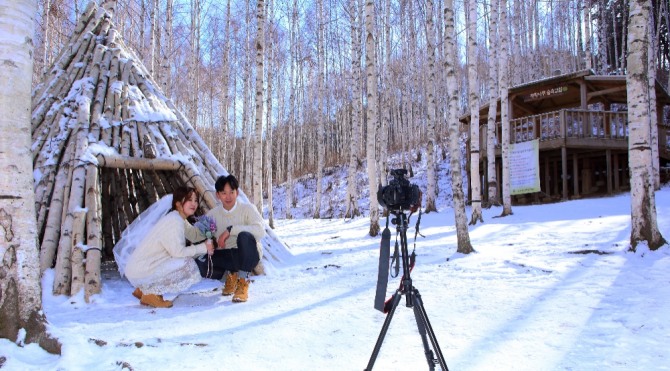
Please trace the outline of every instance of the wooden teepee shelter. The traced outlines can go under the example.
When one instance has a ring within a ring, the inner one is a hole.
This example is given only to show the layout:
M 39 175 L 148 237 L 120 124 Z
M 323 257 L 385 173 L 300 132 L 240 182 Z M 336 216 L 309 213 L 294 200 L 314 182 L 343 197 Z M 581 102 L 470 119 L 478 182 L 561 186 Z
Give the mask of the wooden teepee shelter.
M 33 94 L 32 131 L 37 220 L 40 246 L 40 264 L 42 272 L 55 266 L 54 294 L 74 295 L 84 288 L 86 299 L 101 290 L 101 261 L 113 259 L 112 249 L 126 227 L 147 207 L 178 186 L 187 185 L 195 187 L 203 197 L 200 211 L 204 212 L 215 206 L 214 183 L 216 178 L 227 173 L 188 121 L 162 93 L 141 62 L 123 42 L 111 21 L 116 3 L 112 0 L 99 5 L 91 1 L 80 18 L 73 35 Z M 264 257 L 255 273 L 261 273 L 291 254 L 267 226 L 267 236 L 263 239 Z M 240 193 L 241 200 L 247 202 L 246 196 Z

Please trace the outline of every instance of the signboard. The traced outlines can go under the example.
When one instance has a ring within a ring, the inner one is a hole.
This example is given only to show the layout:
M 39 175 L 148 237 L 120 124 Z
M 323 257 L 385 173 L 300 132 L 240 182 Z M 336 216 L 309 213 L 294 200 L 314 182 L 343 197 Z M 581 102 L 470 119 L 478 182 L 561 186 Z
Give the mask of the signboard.
M 568 93 L 568 86 L 559 86 L 545 89 L 528 94 L 523 96 L 524 103 L 525 102 L 539 100 L 562 95 Z
M 510 144 L 510 194 L 514 195 L 537 192 L 541 190 L 540 186 L 539 169 L 539 139 L 529 141 Z

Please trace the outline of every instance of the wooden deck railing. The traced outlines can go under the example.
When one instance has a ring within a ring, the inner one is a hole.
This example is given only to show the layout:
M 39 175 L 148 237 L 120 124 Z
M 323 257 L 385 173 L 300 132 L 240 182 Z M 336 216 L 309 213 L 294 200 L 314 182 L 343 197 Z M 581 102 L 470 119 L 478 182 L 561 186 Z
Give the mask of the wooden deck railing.
M 601 146 L 605 143 L 614 143 L 618 146 L 624 145 L 628 137 L 628 129 L 627 112 L 601 111 L 594 111 L 575 109 L 564 109 L 543 114 L 521 117 L 510 121 L 510 143 L 515 143 L 538 139 L 542 148 L 543 142 L 549 147 L 555 147 L 562 143 L 565 144 L 576 143 L 581 146 L 588 146 L 590 142 L 596 147 Z M 663 122 L 658 125 L 658 134 L 660 155 L 665 158 L 670 158 L 670 122 Z M 480 148 L 485 149 L 487 140 L 486 126 L 481 126 L 480 131 Z M 500 149 L 501 124 L 497 122 L 496 127 L 496 149 Z
M 547 113 L 514 119 L 510 121 L 510 143 L 516 143 L 535 139 L 546 140 L 573 138 L 626 139 L 628 135 L 627 112 L 621 112 L 577 110 L 579 109 L 566 109 Z M 499 121 L 496 125 L 496 146 L 500 146 L 501 125 Z M 482 126 L 480 134 L 481 146 L 486 146 L 486 127 Z

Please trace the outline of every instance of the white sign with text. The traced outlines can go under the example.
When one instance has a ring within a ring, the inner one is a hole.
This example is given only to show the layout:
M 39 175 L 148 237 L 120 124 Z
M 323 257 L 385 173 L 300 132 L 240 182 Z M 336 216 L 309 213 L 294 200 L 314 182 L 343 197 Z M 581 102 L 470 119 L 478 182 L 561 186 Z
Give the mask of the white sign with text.
M 540 192 L 539 163 L 539 140 L 535 140 L 510 144 L 510 172 L 511 194 L 514 195 L 537 192 Z

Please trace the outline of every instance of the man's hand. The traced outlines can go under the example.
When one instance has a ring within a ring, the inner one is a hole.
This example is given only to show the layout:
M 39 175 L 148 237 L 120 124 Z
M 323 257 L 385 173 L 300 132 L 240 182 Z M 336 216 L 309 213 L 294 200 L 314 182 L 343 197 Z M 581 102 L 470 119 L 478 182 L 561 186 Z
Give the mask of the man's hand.
M 218 247 L 220 249 L 225 249 L 225 245 L 226 241 L 230 236 L 230 232 L 227 230 L 220 235 L 217 241 Z

